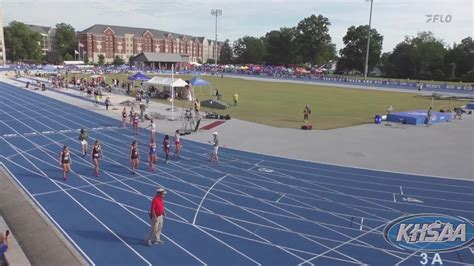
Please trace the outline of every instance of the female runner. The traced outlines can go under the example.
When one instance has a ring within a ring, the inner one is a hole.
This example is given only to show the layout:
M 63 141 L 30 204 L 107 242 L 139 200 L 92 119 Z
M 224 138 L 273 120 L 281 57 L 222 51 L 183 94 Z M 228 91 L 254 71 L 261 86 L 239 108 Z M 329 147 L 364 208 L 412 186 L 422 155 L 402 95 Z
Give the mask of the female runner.
M 157 160 L 156 151 L 156 144 L 154 139 L 152 138 L 150 141 L 148 153 L 149 155 L 149 169 L 153 172 L 155 171 L 154 166 Z
M 70 170 L 71 172 L 71 165 L 72 163 L 68 146 L 64 145 L 63 148 L 63 149 L 60 154 L 59 161 L 60 159 L 60 165 L 62 166 L 63 172 L 63 179 L 66 180 L 67 180 L 67 175 Z
M 102 156 L 102 152 L 101 145 L 99 141 L 100 140 L 96 140 L 92 148 L 91 156 L 91 160 L 93 161 L 95 168 L 95 175 L 98 176 L 99 174 L 99 160 Z
M 132 170 L 132 174 L 135 174 L 135 170 L 138 166 L 139 162 L 139 154 L 138 150 L 137 141 L 134 140 L 132 143 L 130 151 L 131 165 Z

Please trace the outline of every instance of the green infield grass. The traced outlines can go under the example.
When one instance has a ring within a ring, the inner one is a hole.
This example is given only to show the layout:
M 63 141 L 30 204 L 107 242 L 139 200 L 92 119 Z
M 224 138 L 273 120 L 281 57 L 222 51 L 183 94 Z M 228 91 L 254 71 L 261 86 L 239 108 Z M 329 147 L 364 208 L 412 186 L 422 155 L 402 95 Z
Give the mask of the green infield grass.
M 386 114 L 387 106 L 392 105 L 395 111 L 404 111 L 428 109 L 431 105 L 431 98 L 420 97 L 412 93 L 407 93 L 335 87 L 318 85 L 248 80 L 240 78 L 209 76 L 202 76 L 203 79 L 210 81 L 212 86 L 211 90 L 218 88 L 223 97 L 223 101 L 231 105 L 230 109 L 220 110 L 202 108 L 203 111 L 213 111 L 223 115 L 228 114 L 233 118 L 254 122 L 277 127 L 292 128 L 300 128 L 303 123 L 303 111 L 306 104 L 312 105 L 312 112 L 309 123 L 316 129 L 331 129 L 368 123 L 372 123 L 376 114 Z M 462 102 L 447 100 L 434 100 L 434 110 L 445 109 L 463 105 Z M 195 87 L 194 92 L 196 97 L 202 101 L 211 98 L 209 87 Z M 126 79 L 126 75 L 112 74 L 105 80 L 109 83 L 111 78 Z M 186 106 L 191 107 L 190 102 L 178 100 L 174 102 L 178 106 Z M 237 92 L 239 96 L 238 105 L 234 108 L 232 95 Z M 168 100 L 154 99 L 152 100 L 167 104 L 171 104 Z M 175 76 L 187 80 L 193 76 Z

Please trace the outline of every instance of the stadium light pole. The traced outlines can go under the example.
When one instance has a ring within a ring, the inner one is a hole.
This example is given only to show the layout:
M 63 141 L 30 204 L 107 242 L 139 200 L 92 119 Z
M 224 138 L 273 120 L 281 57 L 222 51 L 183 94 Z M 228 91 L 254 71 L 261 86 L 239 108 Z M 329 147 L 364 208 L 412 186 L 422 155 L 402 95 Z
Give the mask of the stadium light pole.
M 218 57 L 217 48 L 217 26 L 218 16 L 221 16 L 222 14 L 222 10 L 218 9 L 212 9 L 211 11 L 211 15 L 215 16 L 215 36 L 214 51 L 215 55 L 214 56 L 216 66 L 217 64 Z
M 364 80 L 368 79 L 367 78 L 368 71 L 368 67 L 370 44 L 370 38 L 371 24 L 373 5 L 373 1 L 375 0 L 366 0 L 366 2 L 370 1 L 370 7 L 369 24 L 367 38 L 367 43 L 366 54 L 365 63 L 364 76 Z

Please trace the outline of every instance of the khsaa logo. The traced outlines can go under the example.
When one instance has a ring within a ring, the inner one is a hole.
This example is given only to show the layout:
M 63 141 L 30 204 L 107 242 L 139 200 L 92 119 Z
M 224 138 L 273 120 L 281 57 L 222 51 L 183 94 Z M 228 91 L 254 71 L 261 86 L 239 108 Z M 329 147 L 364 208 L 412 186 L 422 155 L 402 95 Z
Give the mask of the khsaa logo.
M 400 249 L 424 252 L 444 252 L 462 249 L 469 246 L 474 240 L 474 227 L 471 221 L 462 217 L 457 217 L 439 214 L 418 214 L 414 215 L 404 216 L 393 221 L 384 228 L 384 238 L 392 245 Z

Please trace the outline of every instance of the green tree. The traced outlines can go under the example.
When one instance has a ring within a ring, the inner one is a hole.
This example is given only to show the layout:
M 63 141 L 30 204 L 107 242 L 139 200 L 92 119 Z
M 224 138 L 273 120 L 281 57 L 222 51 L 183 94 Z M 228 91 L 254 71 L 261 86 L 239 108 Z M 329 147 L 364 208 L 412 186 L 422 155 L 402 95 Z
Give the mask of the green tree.
M 55 45 L 61 61 L 67 60 L 71 60 L 74 56 L 78 46 L 78 43 L 75 30 L 71 25 L 64 23 L 60 23 L 56 25 Z M 69 57 L 66 56 L 69 55 Z
M 341 56 L 338 62 L 336 72 L 340 72 L 344 70 L 357 70 L 362 73 L 365 71 L 365 63 L 367 44 L 367 34 L 369 29 L 368 25 L 362 25 L 357 27 L 353 26 L 349 27 L 346 34 L 343 39 L 345 47 L 339 51 Z M 368 68 L 369 72 L 379 63 L 382 49 L 383 37 L 378 33 L 376 29 L 370 29 L 370 44 Z
M 457 78 L 464 76 L 470 71 L 474 70 L 474 43 L 471 37 L 467 37 L 462 40 L 461 43 L 457 44 L 455 43 L 452 48 L 448 50 L 444 61 L 447 66 L 447 72 L 448 76 L 459 77 Z M 454 63 L 454 76 L 452 72 L 453 67 Z
M 464 74 L 461 78 L 462 81 L 467 82 L 474 82 L 474 70 L 470 70 L 472 71 L 468 71 L 465 75 Z
M 297 59 L 296 57 L 297 53 L 295 39 L 296 41 L 296 28 L 295 27 L 291 28 L 280 28 L 280 30 L 276 30 L 266 33 L 264 40 L 265 46 L 266 51 L 265 62 L 276 65 L 277 64 L 289 65 L 290 64 L 297 63 Z
M 388 59 L 389 70 L 387 75 L 398 78 L 427 79 L 443 79 L 446 67 L 444 63 L 444 58 L 447 51 L 442 41 L 435 38 L 435 36 L 430 32 L 421 32 L 415 37 L 406 37 L 404 41 L 398 44 L 390 55 Z M 441 72 L 443 75 L 439 76 Z
M 85 52 L 83 55 L 83 61 L 85 64 L 89 64 L 89 58 L 87 54 Z
M 238 63 L 249 64 L 258 64 L 262 63 L 265 55 L 265 46 L 262 38 L 258 38 L 249 36 L 245 36 L 235 41 L 233 46 L 236 57 Z
M 390 52 L 386 52 L 381 55 L 379 64 L 378 66 L 384 75 L 385 74 L 389 72 L 391 67 L 389 60 L 389 58 L 391 54 Z
M 123 59 L 118 56 L 116 56 L 113 61 L 112 64 L 117 66 L 119 65 L 123 65 L 125 63 Z
M 28 26 L 23 23 L 15 21 L 9 22 L 9 26 L 4 28 L 4 33 L 6 53 L 6 57 L 10 60 L 14 61 L 33 60 L 37 62 L 41 62 L 42 58 L 42 54 L 41 45 L 42 38 L 40 34 L 32 31 Z
M 313 64 L 322 64 L 327 63 L 327 61 L 335 57 L 334 51 L 329 33 L 329 27 L 331 24 L 328 18 L 321 15 L 316 16 L 312 15 L 309 17 L 305 18 L 298 23 L 296 30 L 296 41 L 298 48 L 298 55 L 302 57 L 303 62 L 307 62 Z
M 222 64 L 228 64 L 232 63 L 233 55 L 232 49 L 229 43 L 229 42 L 228 38 L 224 43 L 221 49 L 219 58 L 219 62 Z
M 215 59 L 211 58 L 209 58 L 206 60 L 206 64 L 215 64 Z
M 70 54 L 65 54 L 62 58 L 63 61 L 69 61 L 74 60 L 73 56 Z
M 105 61 L 105 58 L 103 54 L 100 54 L 98 57 L 98 65 L 104 65 Z

